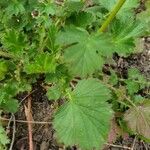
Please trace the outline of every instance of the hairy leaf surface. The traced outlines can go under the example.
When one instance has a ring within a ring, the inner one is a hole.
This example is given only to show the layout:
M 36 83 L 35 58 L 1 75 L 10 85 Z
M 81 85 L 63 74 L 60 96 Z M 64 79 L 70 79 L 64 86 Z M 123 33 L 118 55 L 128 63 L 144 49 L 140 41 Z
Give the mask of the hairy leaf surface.
M 91 149 L 95 147 L 97 149 L 102 146 L 105 142 L 110 127 L 109 122 L 111 118 L 112 114 L 112 110 L 111 109 L 106 101 L 110 98 L 110 91 L 99 81 L 95 79 L 86 79 L 88 80 L 83 80 L 79 82 L 74 90 L 70 94 L 70 100 L 60 107 L 55 116 L 53 124 L 55 129 L 57 133 L 58 139 L 66 145 L 79 145 L 81 148 L 86 149 Z
M 65 50 L 64 57 L 65 61 L 69 64 L 69 67 L 71 71 L 74 75 L 78 75 L 82 77 L 84 77 L 88 75 L 91 75 L 96 70 L 101 69 L 103 64 L 103 60 L 102 56 L 104 55 L 104 56 L 112 54 L 113 50 L 111 46 L 111 42 L 109 38 L 107 36 L 101 35 L 89 35 L 87 31 L 79 28 L 72 27 L 70 28 L 66 28 L 64 32 L 61 32 L 58 38 L 58 42 L 63 45 L 65 45 L 74 44 L 70 46 Z

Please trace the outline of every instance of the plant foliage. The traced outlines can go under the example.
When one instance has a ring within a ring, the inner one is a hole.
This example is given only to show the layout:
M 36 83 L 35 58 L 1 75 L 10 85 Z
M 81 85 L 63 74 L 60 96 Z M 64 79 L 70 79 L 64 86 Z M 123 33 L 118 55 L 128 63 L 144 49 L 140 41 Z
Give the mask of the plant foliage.
M 77 84 L 75 88 L 68 96 L 69 101 L 68 101 L 61 107 L 59 109 L 55 115 L 54 123 L 54 127 L 56 130 L 60 141 L 64 142 L 66 146 L 67 145 L 79 145 L 81 148 L 86 149 L 91 149 L 94 147 L 97 149 L 104 144 L 107 138 L 109 129 L 109 122 L 111 118 L 112 114 L 112 112 L 107 102 L 106 102 L 110 97 L 110 92 L 103 84 L 99 83 L 99 81 L 95 79 L 89 79 L 85 80 L 82 80 Z M 90 87 L 92 88 L 87 88 Z
M 147 132 L 149 129 L 149 110 L 148 112 L 149 105 L 141 105 L 143 101 L 143 97 L 138 94 L 139 91 L 149 87 L 149 81 L 136 69 L 129 69 L 127 78 L 123 79 L 118 76 L 114 70 L 110 70 L 110 75 L 103 74 L 104 64 L 111 63 L 113 54 L 116 53 L 121 56 L 126 57 L 131 54 L 135 53 L 136 42 L 139 38 L 150 34 L 149 26 L 150 22 L 149 12 L 150 12 L 149 2 L 146 3 L 146 10 L 136 15 L 135 10 L 139 4 L 139 0 L 126 0 L 123 6 L 115 16 L 113 20 L 108 26 L 105 32 L 98 32 L 100 27 L 107 18 L 116 4 L 118 0 L 97 0 L 89 1 L 69 0 L 65 1 L 43 0 L 1 0 L 0 3 L 0 84 L 0 107 L 1 111 L 14 113 L 18 110 L 19 104 L 16 96 L 20 93 L 26 91 L 30 92 L 33 84 L 38 77 L 44 76 L 43 86 L 47 88 L 47 97 L 51 100 L 59 101 L 59 99 L 63 99 L 64 103 L 56 111 L 54 115 L 53 126 L 56 131 L 57 139 L 67 146 L 77 146 L 83 149 L 97 149 L 102 148 L 106 141 L 110 128 L 110 123 L 113 116 L 113 111 L 122 113 L 126 111 L 125 119 L 129 128 L 133 131 L 147 138 L 150 138 Z M 5 147 L 9 142 L 2 126 L 0 126 L 0 146 Z M 141 121 L 145 121 L 145 128 L 142 128 Z M 134 125 L 130 122 L 135 119 Z

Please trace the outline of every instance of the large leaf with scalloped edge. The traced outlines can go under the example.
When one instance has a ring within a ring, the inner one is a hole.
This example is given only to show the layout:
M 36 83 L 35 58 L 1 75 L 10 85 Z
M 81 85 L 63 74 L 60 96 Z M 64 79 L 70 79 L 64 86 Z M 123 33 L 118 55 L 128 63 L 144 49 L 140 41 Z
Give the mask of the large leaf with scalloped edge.
M 112 116 L 112 111 L 109 105 L 106 101 L 110 98 L 110 92 L 99 80 L 93 79 L 86 79 L 88 80 L 83 80 L 79 81 L 79 82 L 73 91 L 71 92 L 69 98 L 71 99 L 59 108 L 55 115 L 53 125 L 56 131 L 56 135 L 58 136 L 59 141 L 64 143 L 66 145 L 77 145 L 83 149 L 90 149 L 94 148 L 98 149 L 103 146 L 107 138 L 107 135 L 110 128 L 110 124 L 109 122 Z
M 59 33 L 58 36 L 57 42 L 62 45 L 66 45 L 73 44 L 66 49 L 64 55 L 65 63 L 66 61 L 69 65 L 69 68 L 72 73 L 79 76 L 84 77 L 88 75 L 91 75 L 96 70 L 101 69 L 103 64 L 103 60 L 102 56 L 109 56 L 114 52 L 112 46 L 110 38 L 106 35 L 102 34 L 98 34 L 90 35 L 86 30 L 79 28 L 71 27 L 67 27 L 69 28 L 64 29 L 64 31 Z

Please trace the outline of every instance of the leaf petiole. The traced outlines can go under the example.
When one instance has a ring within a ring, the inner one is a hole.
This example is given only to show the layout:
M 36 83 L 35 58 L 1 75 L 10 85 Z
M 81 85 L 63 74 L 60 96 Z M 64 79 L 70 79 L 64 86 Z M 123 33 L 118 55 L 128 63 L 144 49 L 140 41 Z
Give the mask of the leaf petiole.
M 113 9 L 109 14 L 110 14 L 108 17 L 102 25 L 99 30 L 99 32 L 104 32 L 107 28 L 108 26 L 114 18 L 125 2 L 127 0 L 119 0 L 115 7 Z

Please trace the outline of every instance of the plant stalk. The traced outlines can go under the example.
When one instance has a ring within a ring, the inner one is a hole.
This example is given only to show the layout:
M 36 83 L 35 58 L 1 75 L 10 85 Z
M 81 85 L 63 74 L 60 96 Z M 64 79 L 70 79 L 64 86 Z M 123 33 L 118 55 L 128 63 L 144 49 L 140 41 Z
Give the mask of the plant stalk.
M 108 26 L 114 18 L 125 2 L 127 0 L 118 0 L 118 2 L 111 12 L 110 11 L 110 15 L 108 17 L 102 25 L 99 30 L 99 32 L 104 32 L 107 28 Z

